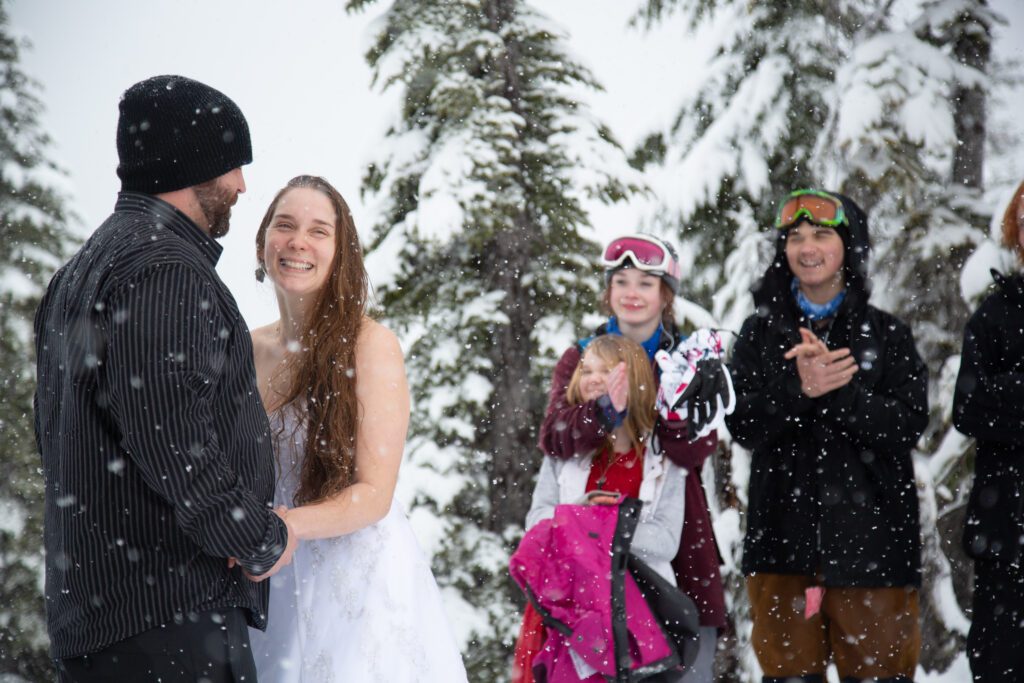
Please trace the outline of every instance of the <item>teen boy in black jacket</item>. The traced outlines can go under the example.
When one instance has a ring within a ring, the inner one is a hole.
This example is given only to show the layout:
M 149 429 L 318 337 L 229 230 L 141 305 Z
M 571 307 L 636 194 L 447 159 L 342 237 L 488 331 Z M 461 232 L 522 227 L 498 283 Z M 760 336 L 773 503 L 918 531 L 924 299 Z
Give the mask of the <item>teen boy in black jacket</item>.
M 870 305 L 866 270 L 869 247 L 866 215 L 851 199 L 837 194 L 803 189 L 784 198 L 777 221 L 776 256 L 754 292 L 757 313 L 746 320 L 734 349 L 731 368 L 738 404 L 727 424 L 734 439 L 752 451 L 747 532 L 742 564 L 751 601 L 754 647 L 767 681 L 797 680 L 822 681 L 831 655 L 843 680 L 909 681 L 915 671 L 920 643 L 917 588 L 920 582 L 920 545 L 918 503 L 910 451 L 927 424 L 927 371 L 916 350 L 910 329 L 895 317 Z

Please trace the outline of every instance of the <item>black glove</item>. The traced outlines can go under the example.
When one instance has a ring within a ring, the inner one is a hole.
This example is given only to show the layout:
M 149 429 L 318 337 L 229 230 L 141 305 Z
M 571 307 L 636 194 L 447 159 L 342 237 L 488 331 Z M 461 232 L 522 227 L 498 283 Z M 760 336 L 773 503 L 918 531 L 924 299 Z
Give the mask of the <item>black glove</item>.
M 689 434 L 691 441 L 704 436 L 712 430 L 717 422 L 727 414 L 731 413 L 736 403 L 730 376 L 720 358 L 705 358 L 697 361 L 695 376 L 682 395 L 689 394 Z

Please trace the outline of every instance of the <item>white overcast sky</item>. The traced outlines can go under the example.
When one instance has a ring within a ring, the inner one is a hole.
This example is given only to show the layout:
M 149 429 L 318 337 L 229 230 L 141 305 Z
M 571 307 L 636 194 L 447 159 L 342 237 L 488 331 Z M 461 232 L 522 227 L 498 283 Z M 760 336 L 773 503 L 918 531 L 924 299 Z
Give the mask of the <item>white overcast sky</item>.
M 72 207 L 80 215 L 84 234 L 93 229 L 110 213 L 117 191 L 115 136 L 118 98 L 133 83 L 156 74 L 175 73 L 198 79 L 223 91 L 238 103 L 250 122 L 255 163 L 245 168 L 248 191 L 237 204 L 218 270 L 235 295 L 250 327 L 276 318 L 276 306 L 269 287 L 253 281 L 255 228 L 273 194 L 291 177 L 300 173 L 323 174 L 348 198 L 364 238 L 371 228 L 357 190 L 366 160 L 388 125 L 396 102 L 395 93 L 375 90 L 363 56 L 371 41 L 373 22 L 391 2 L 383 1 L 361 15 L 346 14 L 343 0 L 72 0 L 14 0 L 8 5 L 12 27 L 33 44 L 21 57 L 24 70 L 43 85 L 44 125 L 53 140 L 51 157 L 68 171 Z M 680 38 L 672 25 L 648 35 L 626 27 L 629 16 L 640 4 L 639 0 L 545 0 L 533 3 L 551 15 L 570 36 L 569 51 L 593 70 L 607 91 L 593 94 L 591 107 L 629 149 L 649 130 L 663 126 L 676 113 L 678 92 L 699 75 L 702 49 Z M 998 55 L 1024 60 L 1024 0 L 995 0 L 990 4 L 1010 19 L 1010 26 L 998 29 L 996 47 Z M 996 115 L 1024 138 L 1024 99 L 1020 85 Z M 1024 159 L 1014 168 L 999 169 L 1007 177 L 1024 177 Z

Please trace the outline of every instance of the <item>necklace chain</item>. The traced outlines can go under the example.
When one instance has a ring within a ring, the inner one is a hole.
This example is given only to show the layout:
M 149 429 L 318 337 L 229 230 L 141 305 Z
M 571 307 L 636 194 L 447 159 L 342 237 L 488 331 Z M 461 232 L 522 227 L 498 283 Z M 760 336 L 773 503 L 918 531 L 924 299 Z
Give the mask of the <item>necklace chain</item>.
M 602 490 L 606 482 L 609 471 L 616 463 L 630 455 L 634 456 L 629 466 L 632 467 L 635 462 L 636 449 L 630 449 L 629 451 L 618 453 L 611 451 L 607 457 L 607 461 L 602 472 L 596 482 L 598 490 Z

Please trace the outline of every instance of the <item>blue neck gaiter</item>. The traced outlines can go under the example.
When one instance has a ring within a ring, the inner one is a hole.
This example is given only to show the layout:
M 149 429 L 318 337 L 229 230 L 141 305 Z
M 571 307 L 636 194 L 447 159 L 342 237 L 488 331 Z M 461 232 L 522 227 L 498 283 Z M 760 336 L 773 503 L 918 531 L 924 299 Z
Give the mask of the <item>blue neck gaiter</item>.
M 799 287 L 799 281 L 795 276 L 791 283 L 791 290 L 796 301 L 803 314 L 811 321 L 817 321 L 829 318 L 835 315 L 846 296 L 846 289 L 840 291 L 833 299 L 826 303 L 822 304 L 817 304 L 808 300 Z
M 662 332 L 664 329 L 660 322 L 658 327 L 651 336 L 641 344 L 648 356 L 653 362 L 654 356 L 658 349 Z M 606 333 L 622 336 L 622 333 L 618 325 L 617 318 L 611 315 L 606 326 Z

